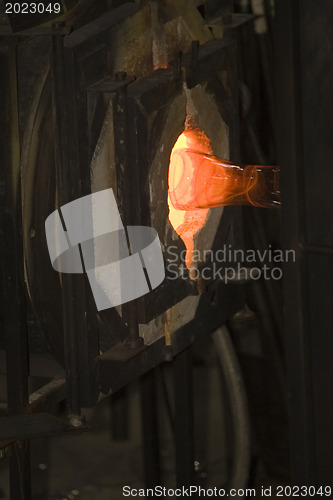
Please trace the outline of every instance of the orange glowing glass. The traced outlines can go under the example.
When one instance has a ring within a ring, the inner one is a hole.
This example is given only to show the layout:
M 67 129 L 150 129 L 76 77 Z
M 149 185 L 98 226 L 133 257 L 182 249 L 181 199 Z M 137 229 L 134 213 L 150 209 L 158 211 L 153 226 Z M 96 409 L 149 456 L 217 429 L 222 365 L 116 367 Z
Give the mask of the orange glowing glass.
M 177 167 L 174 162 L 174 155 L 178 150 L 189 149 L 198 151 L 210 155 L 212 152 L 209 139 L 203 131 L 198 128 L 187 128 L 179 136 L 172 150 L 170 158 L 169 175 L 169 188 L 168 195 L 169 219 L 173 227 L 184 243 L 186 247 L 186 264 L 189 270 L 192 262 L 192 256 L 194 248 L 194 236 L 202 229 L 205 224 L 209 209 L 180 210 L 173 206 L 170 197 L 170 190 L 173 190 L 173 186 L 172 181 L 177 174 Z
M 229 205 L 253 205 L 259 207 L 272 208 L 280 206 L 280 196 L 279 177 L 280 171 L 278 166 L 238 165 L 226 160 L 193 149 L 183 148 L 174 151 L 169 173 L 169 198 L 173 206 L 179 210 L 189 210 Z

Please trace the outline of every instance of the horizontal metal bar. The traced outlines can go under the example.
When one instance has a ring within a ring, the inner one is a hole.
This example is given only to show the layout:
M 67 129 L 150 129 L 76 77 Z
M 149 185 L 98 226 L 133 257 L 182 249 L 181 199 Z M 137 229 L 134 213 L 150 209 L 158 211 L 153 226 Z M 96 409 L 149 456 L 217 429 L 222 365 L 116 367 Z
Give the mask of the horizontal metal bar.
M 143 351 L 148 346 L 142 345 L 136 348 L 130 348 L 123 342 L 119 342 L 99 356 L 99 359 L 105 360 L 120 361 L 125 362 L 134 357 Z
M 44 436 L 49 436 L 66 432 L 89 430 L 92 427 L 85 425 L 76 426 L 68 424 L 68 422 L 55 417 L 46 413 L 38 413 L 30 415 L 20 415 L 0 418 L 0 440 L 18 440 Z
M 66 379 L 56 379 L 43 386 L 34 392 L 29 396 L 29 410 L 34 412 L 39 411 L 45 411 L 52 408 L 61 401 L 65 400 L 67 395 L 66 383 Z
M 244 298 L 241 291 L 241 286 L 235 285 L 231 288 L 222 283 L 216 283 L 212 290 L 202 295 L 200 301 L 195 319 L 178 329 L 172 336 L 172 346 L 165 345 L 165 337 L 162 337 L 131 358 L 126 361 L 116 361 L 105 354 L 97 358 L 100 389 L 102 393 L 106 394 L 113 393 L 160 364 L 166 361 L 170 361 L 175 356 L 191 345 L 195 340 L 204 334 L 208 334 L 213 331 L 222 324 L 233 314 L 242 308 L 244 304 Z M 219 306 L 212 305 L 212 301 L 213 293 L 216 298 L 216 302 Z M 204 313 L 209 309 L 210 314 L 208 319 Z M 221 308 L 222 300 L 223 296 L 223 305 Z M 227 286 L 228 288 L 228 293 L 226 293 Z
M 61 28 L 61 31 L 56 31 L 51 28 L 53 27 L 37 27 L 24 30 L 15 32 L 12 31 L 10 27 L 4 26 L 0 26 L 0 37 L 8 37 L 35 36 L 66 35 L 70 34 L 72 30 L 72 26 L 65 26 Z
M 124 80 L 116 80 L 110 77 L 106 78 L 99 82 L 95 84 L 88 87 L 87 90 L 88 91 L 111 93 L 115 92 L 135 81 L 135 77 L 131 77 L 127 76 Z
M 209 27 L 215 27 L 217 26 L 229 29 L 230 28 L 236 28 L 248 22 L 261 17 L 256 15 L 250 14 L 244 14 L 232 13 L 230 18 L 231 22 L 230 23 L 226 22 L 225 16 L 221 16 L 214 18 L 210 19 L 209 18 L 205 24 Z
M 185 73 L 185 78 L 188 88 L 192 88 L 199 83 L 206 81 L 224 69 L 230 66 L 230 62 L 235 56 L 235 46 L 234 42 L 228 39 L 213 39 L 199 46 L 195 52 L 192 44 L 192 51 L 185 54 L 181 60 L 181 65 Z
M 321 254 L 333 255 L 333 248 L 328 246 L 316 245 L 312 245 L 301 243 L 299 245 L 301 251 L 305 252 Z
M 29 353 L 29 375 L 31 376 L 51 378 L 55 378 L 59 379 L 64 378 L 65 374 L 64 368 L 56 361 L 54 357 L 47 353 Z M 0 373 L 7 374 L 6 361 L 6 353 L 4 349 L 0 349 Z

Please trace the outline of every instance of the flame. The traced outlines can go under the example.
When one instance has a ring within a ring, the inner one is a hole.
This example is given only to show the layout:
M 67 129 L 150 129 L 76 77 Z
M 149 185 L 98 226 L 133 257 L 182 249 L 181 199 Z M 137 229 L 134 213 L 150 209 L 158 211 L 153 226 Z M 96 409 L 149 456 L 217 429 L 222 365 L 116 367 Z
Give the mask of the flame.
M 169 219 L 173 227 L 177 233 L 182 239 L 187 250 L 185 262 L 188 269 L 191 268 L 194 245 L 194 237 L 197 233 L 205 224 L 209 208 L 182 209 L 181 207 L 175 206 L 171 198 L 172 194 L 181 183 L 184 174 L 183 163 L 179 159 L 179 152 L 188 149 L 194 149 L 202 153 L 211 154 L 212 152 L 209 139 L 203 131 L 198 128 L 192 129 L 188 128 L 178 138 L 171 152 L 169 170 L 169 189 L 168 193 Z

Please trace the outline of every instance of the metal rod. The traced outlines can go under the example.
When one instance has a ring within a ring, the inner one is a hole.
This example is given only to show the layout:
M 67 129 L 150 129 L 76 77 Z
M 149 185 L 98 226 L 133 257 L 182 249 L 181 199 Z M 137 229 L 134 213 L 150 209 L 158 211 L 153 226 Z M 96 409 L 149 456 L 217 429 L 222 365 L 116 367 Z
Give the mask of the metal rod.
M 277 101 L 277 139 L 279 162 L 281 169 L 281 190 L 283 194 L 282 212 L 283 248 L 294 248 L 307 232 L 306 219 L 306 180 L 305 176 L 308 166 L 305 161 L 303 144 L 304 130 L 304 109 L 302 92 L 304 72 L 301 71 L 301 54 L 300 47 L 306 38 L 306 22 L 300 30 L 300 16 L 301 8 L 298 2 L 283 0 L 276 3 L 275 34 L 275 66 Z M 285 343 L 288 379 L 289 425 L 290 434 L 291 478 L 292 484 L 314 484 L 319 481 L 316 465 L 316 455 L 320 451 L 316 448 L 317 434 L 315 411 L 319 401 L 314 398 L 314 377 L 313 368 L 315 364 L 311 353 L 313 348 L 310 332 L 311 319 L 308 289 L 309 270 L 302 255 L 296 261 L 284 264 L 284 293 Z
M 52 55 L 52 70 L 53 100 L 55 123 L 55 159 L 58 200 L 59 206 L 69 202 L 69 193 L 70 185 L 69 180 L 68 149 L 69 149 L 67 129 L 67 114 L 66 103 L 67 99 L 65 81 L 64 47 L 63 34 L 62 30 L 65 25 L 62 23 L 53 23 L 53 34 L 52 41 L 53 46 Z M 75 307 L 75 293 L 72 274 L 62 274 L 62 305 L 66 377 L 68 388 L 68 398 L 67 402 L 69 414 L 80 415 L 79 389 L 78 346 Z
M 215 331 L 212 335 L 219 360 L 226 384 L 234 427 L 233 453 L 232 468 L 228 485 L 231 488 L 243 488 L 247 486 L 250 471 L 251 459 L 251 432 L 246 393 L 241 371 L 228 328 L 225 325 Z
M 115 156 L 117 183 L 117 201 L 124 226 L 133 224 L 133 219 L 132 192 L 133 188 L 131 180 L 131 171 L 128 158 L 128 140 L 127 117 L 127 93 L 126 72 L 120 71 L 116 73 L 116 81 L 125 83 L 116 91 L 115 100 Z M 122 315 L 128 327 L 128 334 L 125 341 L 128 347 L 135 348 L 143 344 L 143 340 L 139 335 L 138 320 L 138 316 L 136 303 L 131 302 L 122 305 Z
M 176 356 L 174 360 L 174 388 L 175 410 L 174 422 L 175 434 L 176 460 L 176 479 L 178 487 L 188 487 L 192 485 L 194 481 L 194 441 L 193 434 L 194 430 L 193 417 L 193 390 L 192 357 L 192 348 L 190 347 Z
M 157 403 L 156 396 L 155 371 L 151 371 L 141 378 L 141 403 L 142 425 L 143 439 L 144 461 L 144 474 L 146 487 L 152 488 L 160 484 L 159 444 L 158 433 Z
M 16 52 L 16 40 L 12 39 L 9 45 L 8 56 L 8 98 L 7 119 L 9 124 L 10 154 L 8 161 L 9 167 L 3 171 L 3 181 L 4 189 L 1 198 L 2 227 L 6 230 L 1 243 L 2 258 L 4 329 L 5 333 L 8 413 L 10 416 L 24 414 L 28 403 L 28 353 L 26 323 L 26 312 L 24 286 L 24 280 L 22 227 L 20 155 L 18 111 Z M 31 496 L 30 448 L 28 440 L 19 440 L 10 446 L 10 499 L 15 500 L 29 500 Z
M 112 413 L 112 436 L 115 441 L 126 441 L 129 437 L 129 424 L 128 420 L 129 412 L 128 398 L 128 394 L 127 385 L 112 395 L 111 394 L 110 402 Z
M 19 440 L 10 446 L 10 500 L 31 500 L 31 476 L 30 453 L 30 444 L 29 440 Z

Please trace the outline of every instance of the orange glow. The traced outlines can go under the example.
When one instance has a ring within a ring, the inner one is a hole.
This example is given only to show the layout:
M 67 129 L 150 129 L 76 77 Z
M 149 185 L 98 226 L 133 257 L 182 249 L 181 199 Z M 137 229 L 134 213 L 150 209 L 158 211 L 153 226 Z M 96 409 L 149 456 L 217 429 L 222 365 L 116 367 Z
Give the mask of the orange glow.
M 195 207 L 187 209 L 174 205 L 173 201 L 170 196 L 179 184 L 181 187 L 184 174 L 181 162 L 179 164 L 179 152 L 189 149 L 194 149 L 202 153 L 211 154 L 212 152 L 209 139 L 204 132 L 197 128 L 195 129 L 186 129 L 179 137 L 174 146 L 171 153 L 169 171 L 169 190 L 168 195 L 169 215 L 169 219 L 176 232 L 182 239 L 187 249 L 186 256 L 186 265 L 190 270 L 194 246 L 194 236 L 205 224 L 209 209 Z
M 216 157 L 193 148 L 185 147 L 173 152 L 173 162 L 175 166 L 172 170 L 170 165 L 169 184 L 170 188 L 169 198 L 173 206 L 179 210 L 189 210 L 229 205 L 251 205 L 269 208 L 280 206 L 279 171 L 278 166 L 237 165 L 229 161 Z

